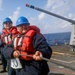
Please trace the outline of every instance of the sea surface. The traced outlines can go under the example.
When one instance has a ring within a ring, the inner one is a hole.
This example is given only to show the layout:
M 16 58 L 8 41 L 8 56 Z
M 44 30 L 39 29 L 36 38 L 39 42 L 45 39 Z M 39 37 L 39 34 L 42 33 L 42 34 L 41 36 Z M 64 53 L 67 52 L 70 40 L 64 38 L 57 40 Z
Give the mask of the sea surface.
M 64 45 L 65 43 L 65 45 L 70 43 L 70 40 L 71 32 L 64 32 L 62 33 L 56 33 L 44 34 L 45 37 L 49 45 Z

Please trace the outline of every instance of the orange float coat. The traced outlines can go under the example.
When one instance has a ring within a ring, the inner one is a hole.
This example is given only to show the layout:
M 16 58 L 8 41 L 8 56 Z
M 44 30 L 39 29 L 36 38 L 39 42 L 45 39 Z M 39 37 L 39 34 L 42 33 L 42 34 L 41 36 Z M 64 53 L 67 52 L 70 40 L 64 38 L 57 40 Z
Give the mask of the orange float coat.
M 19 35 L 14 38 L 14 50 L 19 50 L 21 55 L 20 58 L 21 59 L 28 60 L 32 60 L 32 57 L 23 56 L 26 55 L 33 55 L 35 51 L 33 47 L 32 41 L 33 43 L 33 38 L 36 32 L 40 33 L 40 30 L 35 26 L 30 26 L 30 30 L 25 34 L 23 35 Z

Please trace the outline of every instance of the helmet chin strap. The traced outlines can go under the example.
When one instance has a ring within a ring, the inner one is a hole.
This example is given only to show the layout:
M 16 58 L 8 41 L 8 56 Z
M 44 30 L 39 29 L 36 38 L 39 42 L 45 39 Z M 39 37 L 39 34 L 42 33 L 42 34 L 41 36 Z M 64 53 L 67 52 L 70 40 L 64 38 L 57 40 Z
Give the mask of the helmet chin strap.
M 27 32 L 24 31 L 21 33 L 24 34 L 28 32 L 26 31 Z

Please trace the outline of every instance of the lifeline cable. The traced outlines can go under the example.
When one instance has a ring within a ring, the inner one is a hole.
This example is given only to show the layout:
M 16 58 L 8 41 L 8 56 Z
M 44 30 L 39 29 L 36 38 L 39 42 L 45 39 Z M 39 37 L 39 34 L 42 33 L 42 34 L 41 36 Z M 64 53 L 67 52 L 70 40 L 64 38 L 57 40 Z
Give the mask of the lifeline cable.
M 20 54 L 20 56 L 24 56 L 33 57 L 32 55 Z M 43 60 L 51 62 L 50 60 L 44 57 L 41 57 Z

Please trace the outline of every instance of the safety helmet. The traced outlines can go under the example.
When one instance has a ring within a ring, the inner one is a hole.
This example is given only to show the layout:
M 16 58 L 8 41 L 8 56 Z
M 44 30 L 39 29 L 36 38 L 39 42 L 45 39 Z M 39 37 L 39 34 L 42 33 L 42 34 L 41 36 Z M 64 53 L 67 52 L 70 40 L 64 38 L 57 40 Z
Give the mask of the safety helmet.
M 21 24 L 27 25 L 28 24 L 29 25 L 30 24 L 27 18 L 23 16 L 22 16 L 18 18 L 16 22 L 16 26 L 23 25 Z
M 12 23 L 11 19 L 7 17 L 6 17 L 3 22 L 4 25 L 5 22 L 9 22 Z

